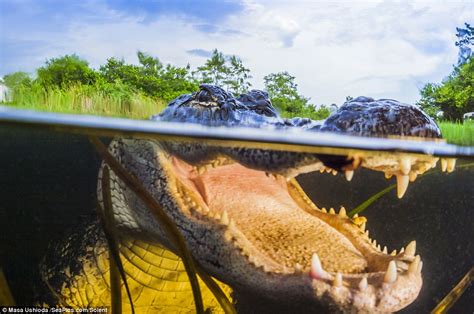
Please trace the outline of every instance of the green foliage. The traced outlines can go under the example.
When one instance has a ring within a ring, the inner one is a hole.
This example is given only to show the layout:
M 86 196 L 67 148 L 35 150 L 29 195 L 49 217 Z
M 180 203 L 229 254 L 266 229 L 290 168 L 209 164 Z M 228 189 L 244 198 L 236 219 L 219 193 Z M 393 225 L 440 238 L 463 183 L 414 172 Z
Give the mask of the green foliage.
M 228 89 L 237 95 L 242 94 L 247 92 L 251 85 L 248 81 L 253 76 L 250 76 L 250 69 L 246 68 L 243 64 L 240 58 L 239 58 L 234 55 L 229 58 L 230 65 L 228 69 L 228 74 L 226 78 L 223 83 L 228 86 Z
M 442 110 L 444 113 L 444 117 L 450 120 L 462 120 L 463 113 L 474 111 L 474 58 L 470 58 L 466 63 L 454 69 L 453 73 L 449 76 L 440 84 L 427 83 L 421 90 L 421 98 L 418 104 L 433 117 L 438 110 Z
M 14 88 L 11 105 L 30 108 L 63 112 L 90 113 L 121 115 L 129 114 L 136 117 L 146 117 L 149 109 L 142 110 L 136 101 L 142 101 L 148 109 L 154 107 L 150 104 L 167 102 L 180 95 L 195 92 L 198 88 L 198 81 L 220 85 L 237 95 L 249 91 L 250 70 L 244 66 L 242 60 L 235 55 L 228 57 L 216 49 L 205 64 L 192 73 L 189 65 L 185 67 L 177 67 L 169 64 L 165 65 L 157 58 L 141 51 L 137 52 L 138 64 L 128 64 L 123 59 L 111 58 L 97 70 L 91 69 L 86 61 L 73 54 L 51 59 L 37 71 L 37 80 L 32 80 L 25 72 L 17 72 L 4 76 L 5 85 Z M 325 119 L 330 113 L 329 109 L 323 105 L 318 109 L 309 103 L 309 99 L 298 93 L 295 78 L 286 72 L 267 75 L 264 80 L 272 101 L 284 117 L 309 117 L 313 119 Z M 154 109 L 150 115 L 160 110 Z
M 198 67 L 194 74 L 198 75 L 201 82 L 206 83 L 217 85 L 222 85 L 224 80 L 226 77 L 229 71 L 228 67 L 226 65 L 226 60 L 222 52 L 220 52 L 216 49 L 215 49 L 210 59 L 207 60 L 203 66 Z
M 8 88 L 13 90 L 20 87 L 25 86 L 25 87 L 30 86 L 31 86 L 32 82 L 32 80 L 29 74 L 28 73 L 19 71 L 20 72 L 16 72 L 9 74 L 5 75 L 3 78 L 3 82 Z
M 49 59 L 44 67 L 40 67 L 37 71 L 38 76 L 37 81 L 44 87 L 52 87 L 50 86 L 62 87 L 80 83 L 81 84 L 93 84 L 96 80 L 97 76 L 96 72 L 89 67 L 87 61 L 80 59 L 77 55 L 73 54 L 74 55 L 66 55 L 62 57 Z
M 308 117 L 317 120 L 323 119 L 329 116 L 330 112 L 328 108 L 322 105 L 320 109 L 316 109 L 315 106 L 309 103 L 309 99 L 299 94 L 297 89 L 297 85 L 294 81 L 295 77 L 286 72 L 272 73 L 264 77 L 265 90 L 267 91 L 273 104 L 280 112 L 281 116 L 290 118 L 299 116 L 304 117 Z
M 460 145 L 474 146 L 474 122 L 470 121 L 466 121 L 463 123 L 456 123 L 450 122 L 442 121 L 437 123 L 442 132 L 444 138 L 450 143 Z
M 182 94 L 194 92 L 197 88 L 197 84 L 191 79 L 189 66 L 184 68 L 177 67 L 170 65 L 164 66 L 158 59 L 139 51 L 137 54 L 139 62 L 139 65 L 126 64 L 124 60 L 118 60 L 115 58 L 109 58 L 106 64 L 100 67 L 99 72 L 102 80 L 110 84 L 121 82 L 138 91 L 140 91 L 152 97 L 169 101 Z
M 152 115 L 162 110 L 166 106 L 163 101 L 153 99 L 141 93 L 132 91 L 127 85 L 120 83 L 115 84 L 89 85 L 73 85 L 63 88 L 55 87 L 43 88 L 40 84 L 35 84 L 28 88 L 22 87 L 15 90 L 12 96 L 12 101 L 5 104 L 19 108 L 66 113 L 94 114 L 99 115 L 116 116 L 140 119 L 147 119 Z
M 240 58 L 234 55 L 226 58 L 223 53 L 215 49 L 210 59 L 208 59 L 204 65 L 197 68 L 197 70 L 193 73 L 200 82 L 213 84 L 225 87 L 229 91 L 237 95 L 248 92 L 248 90 L 251 85 L 248 81 L 252 77 L 250 74 L 250 70 L 244 66 Z

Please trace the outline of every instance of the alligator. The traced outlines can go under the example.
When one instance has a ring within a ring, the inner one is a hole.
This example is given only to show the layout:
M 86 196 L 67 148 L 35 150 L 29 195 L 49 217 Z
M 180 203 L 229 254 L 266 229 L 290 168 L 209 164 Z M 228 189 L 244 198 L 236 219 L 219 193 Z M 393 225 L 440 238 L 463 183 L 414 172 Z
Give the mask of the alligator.
M 368 236 L 365 216 L 349 216 L 343 206 L 339 210 L 320 208 L 308 197 L 295 179 L 298 174 L 315 171 L 336 173 L 343 172 L 349 182 L 357 169 L 361 167 L 384 172 L 386 177 L 397 176 L 397 197 L 402 198 L 409 183 L 419 175 L 436 166 L 438 159 L 433 156 L 354 151 L 344 156 L 234 146 L 224 147 L 203 142 L 118 138 L 109 143 L 109 151 L 123 167 L 139 179 L 177 226 L 192 254 L 206 272 L 218 280 L 227 295 L 231 297 L 238 311 L 243 313 L 262 312 L 395 312 L 415 301 L 422 286 L 422 260 L 416 253 L 416 241 L 411 241 L 403 250 L 390 252 Z M 276 129 L 286 132 L 311 132 L 316 136 L 322 132 L 335 132 L 358 136 L 405 136 L 438 139 L 442 133 L 433 120 L 416 106 L 401 103 L 395 100 L 358 97 L 345 103 L 324 121 L 316 121 L 306 118 L 282 118 L 272 105 L 266 92 L 254 90 L 236 97 L 218 86 L 203 84 L 197 92 L 180 96 L 151 120 L 200 124 L 215 127 L 243 127 Z M 112 197 L 113 219 L 119 234 L 119 251 L 128 280 L 134 305 L 138 313 L 193 312 L 194 304 L 186 272 L 174 246 L 147 207 L 112 170 L 109 184 Z M 76 307 L 108 306 L 111 300 L 107 243 L 98 219 L 85 223 L 81 232 L 71 235 L 64 245 L 58 244 L 46 257 L 42 267 L 42 275 L 51 293 L 50 303 Z M 209 309 L 220 311 L 219 305 L 206 287 L 201 284 L 203 297 Z M 98 188 L 99 208 L 103 211 L 102 188 L 103 164 L 99 173 Z M 122 288 L 125 309 L 130 309 L 125 293 Z M 454 165 L 451 160 L 447 166 L 451 171 Z

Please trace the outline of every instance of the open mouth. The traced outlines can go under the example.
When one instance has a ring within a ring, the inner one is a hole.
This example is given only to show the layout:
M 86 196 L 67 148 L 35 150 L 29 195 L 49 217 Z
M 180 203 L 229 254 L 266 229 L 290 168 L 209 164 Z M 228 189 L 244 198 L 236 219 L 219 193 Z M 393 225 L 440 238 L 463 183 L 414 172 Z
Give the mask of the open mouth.
M 304 283 L 313 287 L 314 293 L 325 293 L 336 287 L 352 294 L 352 300 L 361 294 L 372 293 L 377 303 L 377 289 L 393 289 L 392 297 L 397 298 L 406 294 L 411 296 L 409 302 L 416 297 L 421 286 L 421 273 L 422 263 L 419 256 L 415 256 L 416 246 L 414 240 L 399 252 L 393 251 L 389 253 L 387 249 L 371 239 L 365 227 L 366 221 L 365 217 L 348 217 L 344 208 L 338 210 L 319 208 L 309 199 L 296 181 L 279 175 L 270 175 L 264 172 L 247 168 L 238 163 L 229 163 L 202 171 L 176 157 L 167 157 L 168 161 L 167 174 L 175 179 L 176 197 L 183 214 L 191 219 L 203 222 L 210 221 L 223 227 L 228 243 L 243 252 L 242 257 L 255 266 L 255 270 L 287 277 L 296 277 Z M 411 290 L 415 289 L 417 293 L 408 293 L 406 289 Z

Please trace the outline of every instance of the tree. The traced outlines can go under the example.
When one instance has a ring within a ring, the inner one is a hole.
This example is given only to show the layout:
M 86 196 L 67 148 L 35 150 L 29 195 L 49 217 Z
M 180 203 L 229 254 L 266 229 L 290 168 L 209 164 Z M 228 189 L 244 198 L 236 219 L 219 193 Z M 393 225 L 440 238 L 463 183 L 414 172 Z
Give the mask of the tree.
M 449 76 L 440 84 L 427 83 L 421 90 L 421 98 L 418 104 L 432 116 L 435 117 L 436 113 L 441 109 L 444 113 L 444 118 L 451 120 L 461 120 L 464 113 L 474 111 L 474 58 L 471 57 L 466 63 L 454 69 L 453 73 Z
M 96 72 L 89 67 L 87 61 L 80 59 L 77 55 L 73 54 L 74 55 L 67 55 L 57 58 L 53 58 L 47 61 L 45 67 L 40 67 L 37 71 L 38 77 L 37 79 L 39 83 L 45 87 L 55 86 L 60 87 L 73 84 L 93 84 L 96 79 Z
M 247 81 L 252 77 L 250 74 L 250 70 L 244 66 L 240 58 L 234 55 L 227 57 L 221 52 L 215 49 L 211 57 L 206 61 L 204 65 L 199 67 L 193 73 L 197 78 L 197 79 L 203 83 L 208 83 L 218 85 L 237 95 L 247 92 L 251 84 Z
M 142 91 L 147 95 L 169 101 L 182 94 L 194 92 L 197 88 L 197 85 L 191 77 L 189 66 L 183 68 L 170 65 L 164 66 L 159 59 L 138 50 L 137 54 L 139 65 L 126 64 L 124 60 L 118 60 L 114 58 L 109 58 L 104 66 L 101 66 L 99 70 L 101 77 L 107 83 L 112 84 L 116 82 L 120 82 L 135 90 Z
M 246 68 L 243 64 L 240 58 L 233 55 L 229 58 L 230 65 L 228 68 L 227 76 L 224 82 L 228 89 L 235 94 L 241 94 L 246 93 L 251 85 L 248 80 L 253 77 L 249 74 L 251 69 Z
M 450 120 L 461 120 L 464 113 L 474 111 L 474 60 L 470 46 L 474 44 L 474 28 L 465 22 L 466 29 L 456 27 L 458 40 L 455 44 L 460 49 L 459 53 L 458 66 L 455 66 L 453 72 L 439 84 L 432 83 L 428 83 L 420 90 L 421 98 L 418 104 L 429 114 L 433 117 L 437 117 L 437 113 L 441 110 L 443 111 L 443 117 Z
M 10 89 L 14 89 L 22 86 L 27 87 L 31 86 L 32 82 L 32 80 L 29 74 L 28 73 L 19 71 L 20 72 L 16 72 L 9 74 L 8 74 L 3 77 L 3 81 L 6 87 Z
M 308 99 L 298 94 L 297 85 L 294 81 L 295 77 L 286 72 L 272 73 L 264 77 L 265 90 L 267 91 L 272 102 L 283 114 L 287 113 L 290 117 L 300 113 L 308 103 Z
M 230 70 L 226 65 L 226 60 L 222 52 L 220 52 L 216 49 L 214 49 L 211 57 L 207 60 L 203 66 L 197 68 L 196 73 L 201 76 L 200 80 L 204 83 L 210 83 L 216 85 L 222 85 Z
M 309 103 L 309 99 L 299 94 L 297 89 L 297 85 L 294 81 L 295 77 L 286 72 L 272 73 L 264 77 L 265 89 L 269 95 L 269 97 L 273 104 L 280 112 L 282 116 L 290 118 L 298 116 L 307 117 L 318 120 L 326 118 L 330 113 L 329 109 L 323 105 L 317 110 L 314 105 Z

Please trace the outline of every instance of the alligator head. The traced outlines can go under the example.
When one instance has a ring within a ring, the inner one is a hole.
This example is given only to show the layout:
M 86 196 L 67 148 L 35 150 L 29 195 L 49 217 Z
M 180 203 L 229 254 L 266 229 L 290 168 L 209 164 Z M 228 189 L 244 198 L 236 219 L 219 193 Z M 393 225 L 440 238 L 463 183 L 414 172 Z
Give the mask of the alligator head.
M 306 310 L 322 306 L 335 310 L 365 312 L 390 312 L 399 310 L 412 302 L 417 296 L 422 285 L 420 256 L 415 254 L 415 242 L 410 242 L 403 251 L 389 253 L 368 236 L 365 217 L 348 217 L 344 207 L 339 210 L 320 208 L 309 199 L 294 177 L 302 172 L 317 171 L 325 172 L 344 171 L 349 180 L 357 168 L 364 167 L 398 176 L 398 197 L 403 196 L 409 181 L 434 166 L 438 158 L 426 156 L 356 152 L 347 156 L 333 156 L 259 149 L 209 146 L 205 143 L 185 142 L 160 142 L 151 140 L 117 139 L 112 142 L 109 149 L 126 169 L 138 177 L 178 226 L 195 258 L 207 272 L 232 287 L 237 296 L 241 293 L 274 303 L 290 305 L 302 304 Z M 374 135 L 381 136 L 398 135 L 440 137 L 439 130 L 432 120 L 416 107 L 389 100 L 376 100 L 360 97 L 346 103 L 327 120 L 318 122 L 307 119 L 284 119 L 279 116 L 263 91 L 253 91 L 238 98 L 216 86 L 203 85 L 198 93 L 178 97 L 160 114 L 152 118 L 159 121 L 177 121 L 224 127 L 237 126 L 278 128 L 284 130 L 299 128 L 302 132 L 333 131 L 359 135 Z M 128 187 L 111 173 L 111 185 L 115 220 L 122 233 L 161 243 L 173 250 L 173 246 L 146 207 Z

